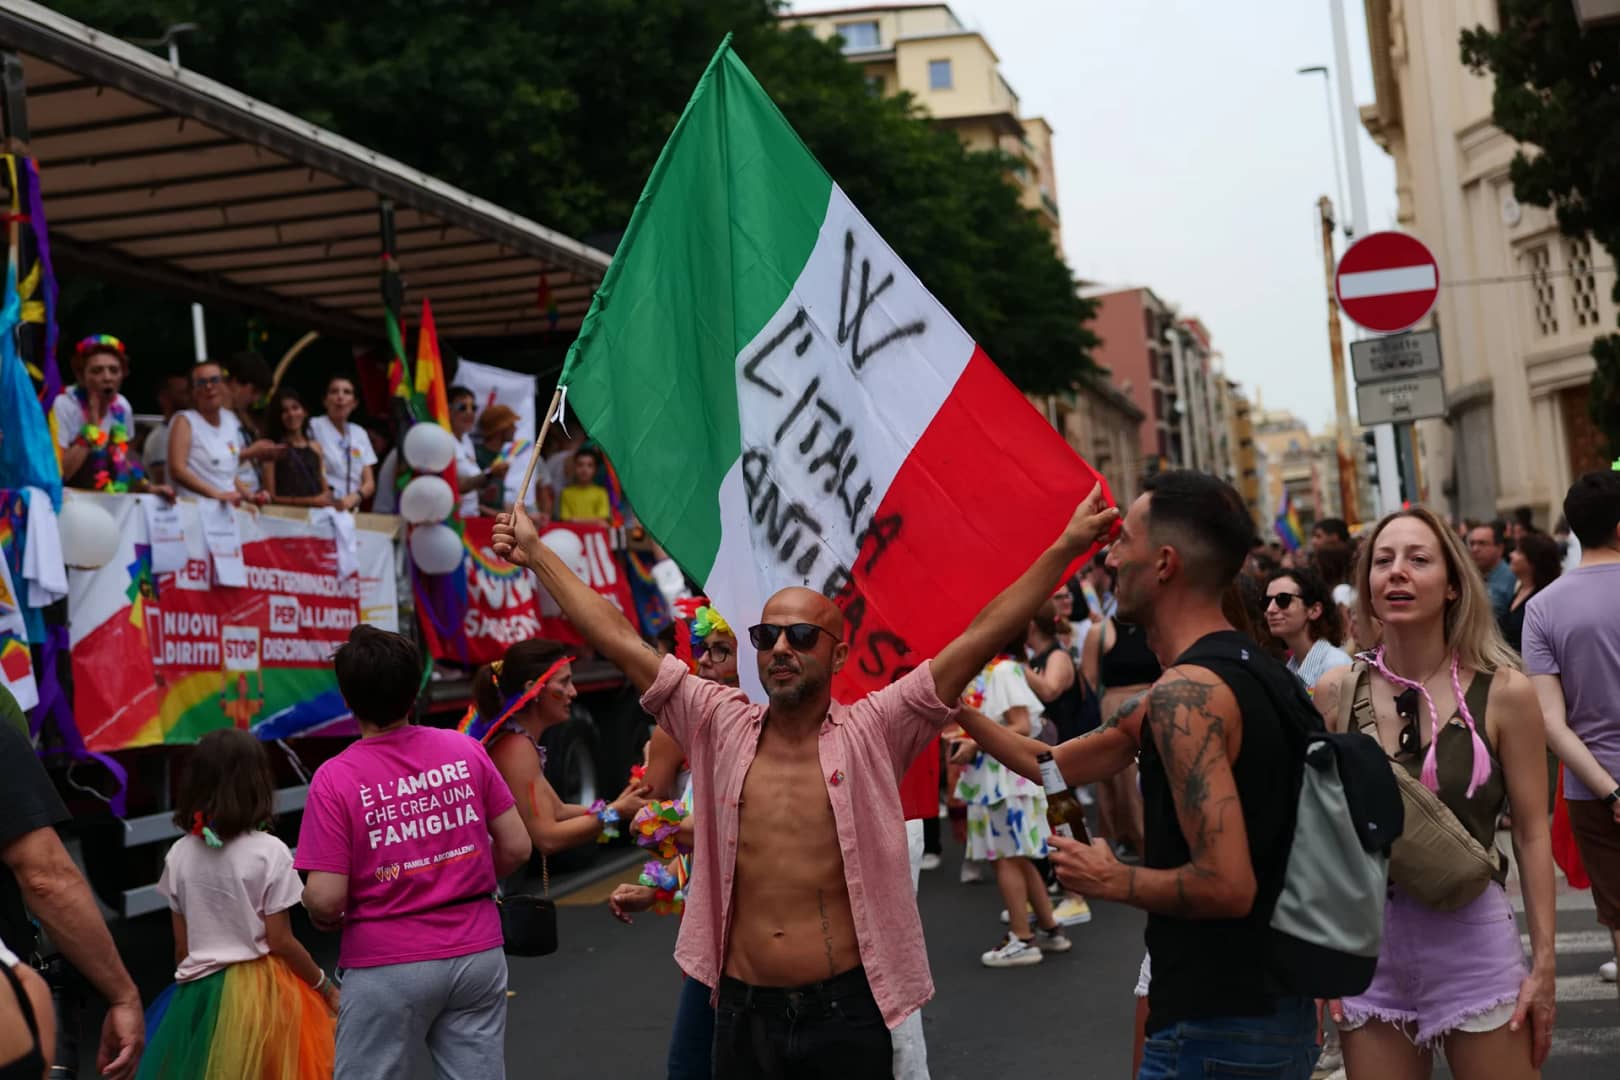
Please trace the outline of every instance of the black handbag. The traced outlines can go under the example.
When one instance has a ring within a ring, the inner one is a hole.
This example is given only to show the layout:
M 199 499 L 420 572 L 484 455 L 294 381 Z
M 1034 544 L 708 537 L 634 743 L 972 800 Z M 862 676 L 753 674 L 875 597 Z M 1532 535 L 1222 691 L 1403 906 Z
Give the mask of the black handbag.
M 504 896 L 498 899 L 505 955 L 528 957 L 544 956 L 554 953 L 558 947 L 557 915 L 555 902 L 549 898 L 549 869 L 546 859 L 542 856 L 543 891 L 540 896 L 521 894 Z

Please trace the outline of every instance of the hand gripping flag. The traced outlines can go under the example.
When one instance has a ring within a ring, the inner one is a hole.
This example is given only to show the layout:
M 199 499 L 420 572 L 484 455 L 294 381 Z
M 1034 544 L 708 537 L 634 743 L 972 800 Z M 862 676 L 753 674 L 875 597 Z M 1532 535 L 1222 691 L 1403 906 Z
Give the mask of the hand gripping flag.
M 846 701 L 889 683 L 936 652 L 1055 539 L 1099 477 L 1032 407 L 889 247 L 821 167 L 730 47 L 728 38 L 708 66 L 658 160 L 564 368 L 568 402 L 613 461 L 638 518 L 721 610 L 746 627 L 778 588 L 802 584 L 836 599 L 845 612 L 852 650 L 833 692 Z M 760 691 L 751 653 L 740 658 L 745 688 Z

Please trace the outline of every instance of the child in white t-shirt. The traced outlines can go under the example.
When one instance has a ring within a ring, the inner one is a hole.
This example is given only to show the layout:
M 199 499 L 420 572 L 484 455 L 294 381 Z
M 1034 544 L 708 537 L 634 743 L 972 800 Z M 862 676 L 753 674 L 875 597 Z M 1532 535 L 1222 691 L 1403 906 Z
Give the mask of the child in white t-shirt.
M 179 1080 L 227 1075 L 253 1080 L 332 1076 L 338 990 L 292 933 L 289 913 L 300 901 L 302 887 L 287 846 L 272 833 L 260 831 L 272 815 L 273 781 L 267 754 L 259 740 L 245 730 L 225 729 L 204 735 L 191 758 L 176 810 L 176 823 L 188 831 L 168 852 L 157 888 L 169 903 L 175 938 L 176 982 L 153 1003 L 146 1020 L 150 1038 L 138 1076 Z

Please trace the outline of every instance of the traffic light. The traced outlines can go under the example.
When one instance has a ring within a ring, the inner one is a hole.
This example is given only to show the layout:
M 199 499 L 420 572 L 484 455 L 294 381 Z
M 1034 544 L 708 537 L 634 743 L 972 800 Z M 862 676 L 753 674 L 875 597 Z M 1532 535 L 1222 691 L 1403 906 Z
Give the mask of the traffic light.
M 1361 433 L 1361 439 L 1363 446 L 1363 474 L 1367 479 L 1368 484 L 1375 492 L 1378 488 L 1379 482 L 1378 459 L 1374 430 L 1366 430 Z

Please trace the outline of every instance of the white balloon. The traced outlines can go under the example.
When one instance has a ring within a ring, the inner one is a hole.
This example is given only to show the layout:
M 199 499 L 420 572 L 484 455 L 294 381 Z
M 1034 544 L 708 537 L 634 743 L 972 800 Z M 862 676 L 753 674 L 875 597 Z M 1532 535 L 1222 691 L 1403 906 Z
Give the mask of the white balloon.
M 443 521 L 451 512 L 454 502 L 454 493 L 447 482 L 439 475 L 421 475 L 410 481 L 401 494 L 399 502 L 399 512 L 409 523 L 420 524 Z
M 109 562 L 116 554 L 119 541 L 119 531 L 111 514 L 101 506 L 87 500 L 67 499 L 58 518 L 63 559 L 67 566 L 80 569 L 97 569 Z
M 541 542 L 553 550 L 578 578 L 590 583 L 594 577 L 583 541 L 579 534 L 567 529 L 555 528 L 548 531 L 541 536 Z
M 407 431 L 403 443 L 403 453 L 408 464 L 419 473 L 438 473 L 448 466 L 455 454 L 455 441 L 453 436 L 438 424 L 430 422 L 418 422 Z
M 450 574 L 461 567 L 464 549 L 461 539 L 452 528 L 442 523 L 414 526 L 409 537 L 409 547 L 414 562 L 423 573 L 433 575 Z

